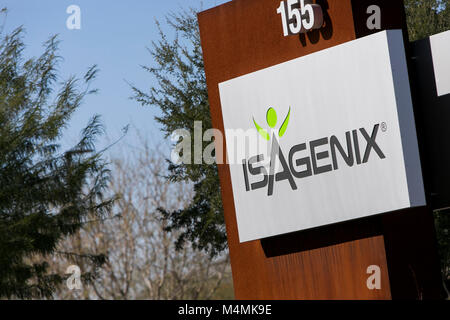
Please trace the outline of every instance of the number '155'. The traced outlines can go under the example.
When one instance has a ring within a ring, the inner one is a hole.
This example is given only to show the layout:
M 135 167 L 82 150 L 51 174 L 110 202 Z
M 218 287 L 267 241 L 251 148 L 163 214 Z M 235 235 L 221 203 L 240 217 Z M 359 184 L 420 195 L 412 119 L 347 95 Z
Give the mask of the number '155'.
M 284 36 L 293 35 L 301 33 L 305 33 L 313 29 L 319 29 L 323 24 L 323 13 L 319 4 L 312 4 L 312 0 L 287 0 L 285 1 L 281 1 L 277 13 L 281 15 Z

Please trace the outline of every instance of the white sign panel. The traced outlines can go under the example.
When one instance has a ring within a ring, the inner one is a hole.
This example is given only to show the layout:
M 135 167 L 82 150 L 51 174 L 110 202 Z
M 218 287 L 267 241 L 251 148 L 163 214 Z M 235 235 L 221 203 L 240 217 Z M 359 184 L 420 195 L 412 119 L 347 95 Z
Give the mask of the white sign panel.
M 411 207 L 426 205 L 402 35 L 398 29 L 379 33 L 227 81 L 219 84 L 231 177 L 240 241 L 244 242 Z
M 450 30 L 430 37 L 430 42 L 435 75 L 437 91 L 438 96 L 442 96 L 450 93 Z

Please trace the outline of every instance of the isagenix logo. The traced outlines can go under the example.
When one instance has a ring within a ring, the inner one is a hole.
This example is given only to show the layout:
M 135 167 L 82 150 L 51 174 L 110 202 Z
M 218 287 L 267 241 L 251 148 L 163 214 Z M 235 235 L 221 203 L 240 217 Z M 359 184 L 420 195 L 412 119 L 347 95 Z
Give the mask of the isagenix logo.
M 338 157 L 342 158 L 348 167 L 353 167 L 366 164 L 373 159 L 385 159 L 386 157 L 376 140 L 380 129 L 386 131 L 386 123 L 376 123 L 371 130 L 371 135 L 364 127 L 345 131 L 345 143 L 341 142 L 336 135 L 332 135 L 307 142 L 301 142 L 291 147 L 288 153 L 283 152 L 278 139 L 284 136 L 288 127 L 291 115 L 291 108 L 276 135 L 277 114 L 274 108 L 270 107 L 267 111 L 266 116 L 267 124 L 273 133 L 271 138 L 269 133 L 253 119 L 254 124 L 259 134 L 267 141 L 271 141 L 270 158 L 266 160 L 263 153 L 242 160 L 242 165 L 246 191 L 249 192 L 267 187 L 267 196 L 273 196 L 275 183 L 287 180 L 293 190 L 297 190 L 298 180 L 304 178 L 339 170 Z M 331 154 L 331 162 L 325 165 L 319 165 L 318 161 L 329 159 Z M 377 157 L 370 156 L 375 153 Z M 323 151 L 317 151 L 318 147 Z M 260 177 L 259 181 L 253 181 Z

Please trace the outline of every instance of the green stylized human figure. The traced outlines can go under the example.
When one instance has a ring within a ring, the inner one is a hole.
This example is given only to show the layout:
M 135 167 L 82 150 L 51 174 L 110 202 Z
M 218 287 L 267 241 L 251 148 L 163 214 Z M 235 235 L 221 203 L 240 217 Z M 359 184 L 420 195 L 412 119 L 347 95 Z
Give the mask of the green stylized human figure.
M 277 114 L 274 108 L 270 107 L 267 111 L 266 118 L 268 126 L 272 129 L 276 127 L 277 121 Z M 287 115 L 284 121 L 278 132 L 279 137 L 282 137 L 285 133 L 287 129 L 289 123 L 290 115 L 290 107 Z M 254 118 L 253 117 L 253 121 L 255 126 L 257 130 L 264 139 L 268 141 L 270 140 L 270 135 L 267 131 L 257 124 Z

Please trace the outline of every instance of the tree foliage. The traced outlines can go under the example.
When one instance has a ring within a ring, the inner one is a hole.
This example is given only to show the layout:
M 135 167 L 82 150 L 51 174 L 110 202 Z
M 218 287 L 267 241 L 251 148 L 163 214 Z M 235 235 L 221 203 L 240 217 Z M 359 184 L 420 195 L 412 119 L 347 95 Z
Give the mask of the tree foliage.
M 81 80 L 74 77 L 59 83 L 57 67 L 61 58 L 57 54 L 59 41 L 54 36 L 45 43 L 42 55 L 31 59 L 24 59 L 23 29 L 19 28 L 10 34 L 2 36 L 0 46 L 0 298 L 35 298 L 50 297 L 56 286 L 64 280 L 64 269 L 57 273 L 49 273 L 46 260 L 57 254 L 56 249 L 59 241 L 79 230 L 89 215 L 103 216 L 114 200 L 103 196 L 109 177 L 109 171 L 101 153 L 95 151 L 95 138 L 103 132 L 98 116 L 93 117 L 83 131 L 79 142 L 73 147 L 63 152 L 59 143 L 63 131 L 72 115 L 87 95 L 96 92 L 89 89 L 89 85 L 96 76 L 97 70 L 95 66 L 91 67 Z M 98 266 L 105 261 L 105 256 L 89 256 L 90 261 Z M 35 260 L 36 255 L 44 258 Z
M 157 122 L 161 124 L 163 131 L 168 138 L 175 130 L 184 129 L 194 133 L 194 121 L 201 121 L 204 130 L 212 128 L 199 32 L 195 11 L 192 10 L 170 15 L 167 19 L 167 23 L 176 33 L 175 39 L 169 40 L 158 23 L 160 39 L 153 43 L 149 51 L 156 65 L 143 68 L 147 71 L 157 80 L 158 86 L 150 88 L 149 92 L 133 87 L 135 99 L 143 105 L 148 106 L 157 106 L 161 111 L 161 116 L 156 117 Z M 170 181 L 188 181 L 194 184 L 194 195 L 193 200 L 187 208 L 171 211 L 160 209 L 168 223 L 166 231 L 182 230 L 176 244 L 180 249 L 186 241 L 192 242 L 196 248 L 207 250 L 214 255 L 226 249 L 226 237 L 219 179 L 216 165 L 197 164 L 184 164 L 176 165 L 169 160 L 169 173 L 168 177 Z
M 112 175 L 110 185 L 111 192 L 121 196 L 113 205 L 110 219 L 92 222 L 73 236 L 69 237 L 60 244 L 61 250 L 72 252 L 82 255 L 93 253 L 107 253 L 108 261 L 98 271 L 94 281 L 84 285 L 82 290 L 71 291 L 64 287 L 60 288 L 54 296 L 58 299 L 84 299 L 131 300 L 136 299 L 169 300 L 188 299 L 186 300 L 232 298 L 233 292 L 228 254 L 219 255 L 213 259 L 206 253 L 192 248 L 191 243 L 186 243 L 181 250 L 176 250 L 175 243 L 179 231 L 165 232 L 166 221 L 162 219 L 158 208 L 173 210 L 185 207 L 192 199 L 192 185 L 184 183 L 168 183 L 163 174 L 168 170 L 164 155 L 160 148 L 143 140 L 137 147 L 120 145 L 121 152 L 112 157 Z M 78 259 L 67 260 L 58 258 L 50 267 L 55 270 L 74 263 L 86 272 L 90 267 Z
M 405 8 L 407 17 L 408 33 L 411 41 L 419 40 L 437 33 L 445 31 L 450 29 L 450 11 L 449 0 L 405 0 Z

